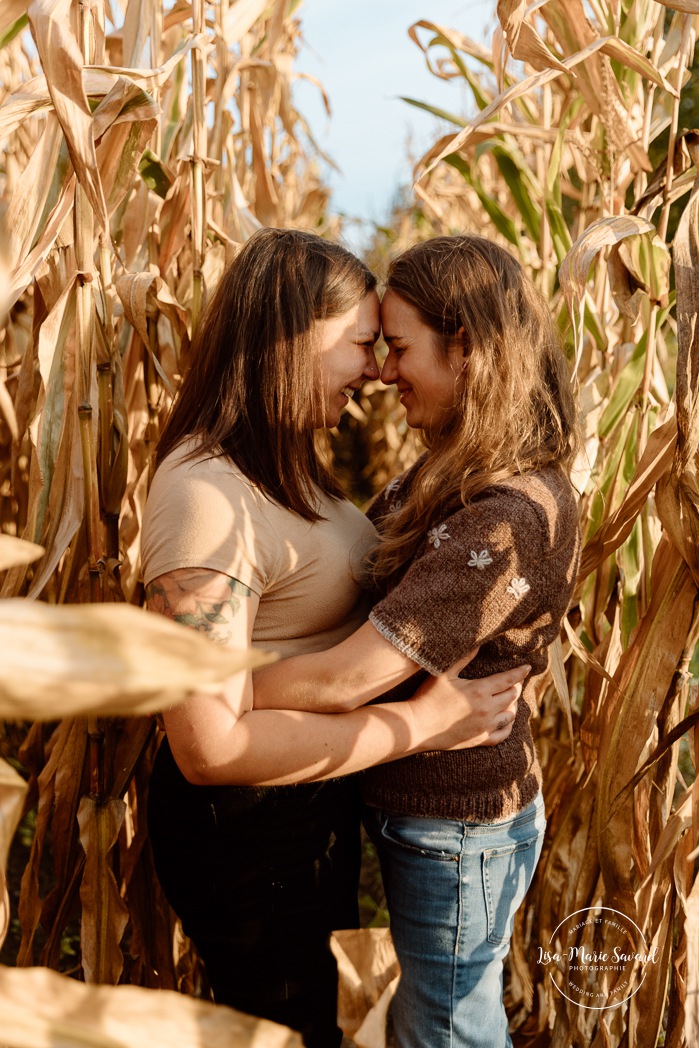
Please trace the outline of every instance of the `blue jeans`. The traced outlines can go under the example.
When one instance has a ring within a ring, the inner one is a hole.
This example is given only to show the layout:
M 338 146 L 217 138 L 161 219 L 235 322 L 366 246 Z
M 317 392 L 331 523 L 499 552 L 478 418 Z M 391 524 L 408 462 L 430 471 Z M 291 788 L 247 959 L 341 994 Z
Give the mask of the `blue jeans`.
M 514 817 L 490 824 L 397 815 L 371 808 L 365 810 L 365 825 L 379 853 L 395 946 L 402 972 L 392 1009 L 397 1048 L 505 1048 L 511 1044 L 503 1001 L 503 963 L 509 948 L 514 916 L 531 882 L 541 850 L 546 823 L 542 795 Z

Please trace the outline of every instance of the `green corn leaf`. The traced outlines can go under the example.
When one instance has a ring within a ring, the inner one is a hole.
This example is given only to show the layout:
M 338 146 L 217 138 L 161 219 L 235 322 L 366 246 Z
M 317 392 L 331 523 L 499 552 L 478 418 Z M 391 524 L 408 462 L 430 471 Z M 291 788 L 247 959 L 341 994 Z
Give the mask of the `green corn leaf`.
M 630 358 L 621 371 L 608 404 L 600 419 L 599 434 L 603 439 L 609 435 L 627 411 L 637 391 L 642 378 L 644 370 L 647 339 L 647 333 L 644 333 Z
M 440 108 L 432 106 L 427 103 L 416 100 L 406 96 L 400 96 L 400 100 L 412 106 L 430 113 L 436 117 L 454 124 L 461 127 L 466 127 L 469 122 L 465 119 Z
M 0 35 L 0 50 L 6 46 L 21 33 L 28 24 L 28 17 L 26 13 L 17 19 L 13 24 Z
M 149 149 L 145 149 L 139 163 L 139 173 L 148 188 L 164 199 L 172 184 L 172 179 L 161 160 Z
M 512 151 L 500 144 L 493 144 L 490 149 L 498 165 L 499 170 L 509 189 L 522 218 L 525 227 L 529 235 L 535 242 L 539 242 L 541 231 L 541 216 L 536 201 L 536 195 L 531 192 L 533 176 L 524 163 L 516 161 Z
M 560 130 L 553 147 L 546 179 L 546 208 L 550 226 L 553 243 L 559 265 L 572 246 L 572 238 L 563 214 L 562 204 L 561 183 L 562 158 L 566 134 L 571 121 L 578 113 L 582 104 L 582 100 L 578 99 L 574 105 L 568 110 L 561 123 Z
M 497 230 L 511 243 L 515 246 L 519 246 L 520 242 L 519 234 L 516 226 L 512 219 L 505 213 L 494 198 L 488 194 L 478 179 L 474 178 L 469 164 L 456 153 L 446 157 L 445 161 L 458 170 L 462 175 L 467 183 L 477 194 L 481 203 Z

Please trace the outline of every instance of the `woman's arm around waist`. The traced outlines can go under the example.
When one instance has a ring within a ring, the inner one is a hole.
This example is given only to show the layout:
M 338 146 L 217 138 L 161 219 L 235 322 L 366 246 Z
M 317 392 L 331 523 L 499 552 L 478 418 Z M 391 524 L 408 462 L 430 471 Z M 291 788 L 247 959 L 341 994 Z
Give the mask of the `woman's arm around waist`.
M 287 784 L 332 778 L 421 751 L 497 744 L 509 735 L 518 688 L 504 688 L 499 704 L 483 700 L 479 689 L 436 700 L 425 694 L 405 703 L 370 706 L 339 715 L 289 710 L 252 710 L 252 686 L 249 672 L 231 676 L 219 693 L 197 693 L 178 706 L 164 711 L 163 716 L 173 754 L 186 779 L 197 785 L 252 784 Z M 259 598 L 247 587 L 219 572 L 198 568 L 181 568 L 158 577 L 147 586 L 148 608 L 206 634 L 213 640 L 237 648 L 249 647 Z

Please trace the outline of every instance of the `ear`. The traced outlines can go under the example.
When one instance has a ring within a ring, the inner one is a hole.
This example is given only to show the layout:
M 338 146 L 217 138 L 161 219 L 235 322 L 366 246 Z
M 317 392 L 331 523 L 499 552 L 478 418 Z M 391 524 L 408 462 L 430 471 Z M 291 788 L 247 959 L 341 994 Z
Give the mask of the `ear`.
M 462 325 L 456 333 L 456 340 L 461 343 L 462 351 L 462 356 L 466 357 L 465 329 Z M 463 359 L 460 370 L 464 372 L 467 368 L 467 359 Z

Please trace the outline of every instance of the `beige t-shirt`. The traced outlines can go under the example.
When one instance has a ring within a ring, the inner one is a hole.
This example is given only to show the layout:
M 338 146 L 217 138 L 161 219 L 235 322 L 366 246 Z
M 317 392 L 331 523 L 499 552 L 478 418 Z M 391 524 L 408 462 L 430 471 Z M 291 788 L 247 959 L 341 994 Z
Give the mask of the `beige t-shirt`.
M 201 567 L 219 571 L 240 581 L 259 595 L 260 601 L 253 632 L 253 645 L 278 652 L 282 657 L 326 649 L 341 641 L 365 621 L 370 607 L 356 582 L 362 559 L 376 540 L 375 528 L 352 503 L 319 496 L 319 509 L 325 519 L 313 524 L 265 497 L 226 457 L 201 457 L 184 461 L 193 444 L 188 440 L 168 455 L 156 472 L 145 509 L 142 536 L 142 559 L 145 584 L 168 571 L 184 567 Z

